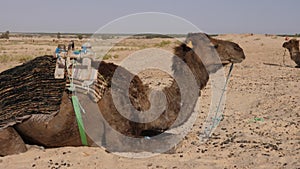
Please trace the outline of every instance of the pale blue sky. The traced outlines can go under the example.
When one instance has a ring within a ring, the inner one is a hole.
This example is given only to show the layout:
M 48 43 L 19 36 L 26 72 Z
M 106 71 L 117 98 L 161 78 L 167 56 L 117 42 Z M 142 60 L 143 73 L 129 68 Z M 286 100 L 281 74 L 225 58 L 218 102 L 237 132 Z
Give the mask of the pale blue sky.
M 291 34 L 300 33 L 300 0 L 205 0 L 118 0 L 29 0 L 5 0 L 1 2 L 0 13 L 0 32 L 8 30 L 12 32 L 81 32 L 92 33 L 96 31 L 101 27 L 113 20 L 126 15 L 142 12 L 160 12 L 169 13 L 187 19 L 203 31 L 210 33 L 270 33 L 283 34 L 287 33 Z

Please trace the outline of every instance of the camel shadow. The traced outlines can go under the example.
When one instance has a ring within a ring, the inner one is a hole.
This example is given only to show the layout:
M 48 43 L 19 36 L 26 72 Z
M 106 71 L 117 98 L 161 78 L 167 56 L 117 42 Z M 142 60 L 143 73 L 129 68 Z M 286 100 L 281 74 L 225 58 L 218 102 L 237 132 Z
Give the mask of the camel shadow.
M 300 68 L 300 67 L 296 67 L 298 66 L 294 67 L 289 65 L 282 65 L 271 63 L 263 63 L 264 65 L 273 66 L 282 67 L 295 68 Z

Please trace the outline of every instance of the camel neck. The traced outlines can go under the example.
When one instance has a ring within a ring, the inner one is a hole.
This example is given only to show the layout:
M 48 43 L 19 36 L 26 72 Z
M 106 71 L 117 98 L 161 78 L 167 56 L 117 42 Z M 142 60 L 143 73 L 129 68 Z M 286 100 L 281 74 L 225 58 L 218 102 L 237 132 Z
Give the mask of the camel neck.
M 300 55 L 300 53 L 299 48 L 290 48 L 288 49 L 291 56 L 296 56 Z

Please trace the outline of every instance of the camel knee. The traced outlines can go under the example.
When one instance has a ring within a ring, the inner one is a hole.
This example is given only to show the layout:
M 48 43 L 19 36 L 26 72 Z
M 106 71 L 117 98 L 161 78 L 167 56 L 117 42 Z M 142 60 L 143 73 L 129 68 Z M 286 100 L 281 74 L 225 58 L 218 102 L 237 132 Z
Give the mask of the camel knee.
M 4 156 L 9 155 L 21 153 L 26 151 L 27 150 L 26 146 L 24 142 L 18 133 L 11 127 L 7 127 L 9 128 L 1 129 L 0 130 L 0 156 Z

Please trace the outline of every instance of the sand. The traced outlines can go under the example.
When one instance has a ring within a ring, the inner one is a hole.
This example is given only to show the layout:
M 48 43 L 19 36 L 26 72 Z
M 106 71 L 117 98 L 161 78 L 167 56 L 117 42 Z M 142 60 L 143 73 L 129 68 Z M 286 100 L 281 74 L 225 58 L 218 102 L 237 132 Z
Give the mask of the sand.
M 127 158 L 106 152 L 103 148 L 80 147 L 69 147 L 46 149 L 35 146 L 30 146 L 29 151 L 18 155 L 13 155 L 4 157 L 0 157 L 0 168 L 14 169 L 29 168 L 72 168 L 76 169 L 89 168 L 94 168 L 109 169 L 113 168 L 136 169 L 150 169 L 154 168 L 181 169 L 198 168 L 196 169 L 266 168 L 278 169 L 283 168 L 293 169 L 300 168 L 300 132 L 299 128 L 300 120 L 300 89 L 300 69 L 293 68 L 296 64 L 290 60 L 288 52 L 285 55 L 285 66 L 283 63 L 284 48 L 281 47 L 284 41 L 283 37 L 259 35 L 252 35 L 243 34 L 241 35 L 222 35 L 217 38 L 228 40 L 238 43 L 244 50 L 246 56 L 246 60 L 240 64 L 235 65 L 227 90 L 226 107 L 224 114 L 224 118 L 219 125 L 210 139 L 205 143 L 200 143 L 198 137 L 203 122 L 208 113 L 209 109 L 211 94 L 211 88 L 210 84 L 203 90 L 198 109 L 199 115 L 191 131 L 185 138 L 174 154 L 160 154 L 149 158 L 135 159 Z M 9 64 L 0 64 L 0 71 L 7 69 Z M 153 73 L 146 77 L 150 78 L 154 75 L 157 80 L 157 74 Z M 224 70 L 228 72 L 228 65 Z M 19 63 L 10 63 L 11 66 Z

